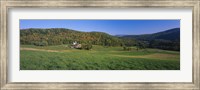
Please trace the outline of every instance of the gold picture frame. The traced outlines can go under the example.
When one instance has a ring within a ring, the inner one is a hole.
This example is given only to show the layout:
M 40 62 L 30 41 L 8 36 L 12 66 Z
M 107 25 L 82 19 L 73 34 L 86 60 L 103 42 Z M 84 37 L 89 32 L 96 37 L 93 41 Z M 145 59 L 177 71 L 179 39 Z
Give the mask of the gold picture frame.
M 152 90 L 157 89 L 168 89 L 166 90 L 179 89 L 200 90 L 200 77 L 199 79 L 200 73 L 199 75 L 200 69 L 200 56 L 199 58 L 200 50 L 200 35 L 199 37 L 200 31 L 200 17 L 199 19 L 200 13 L 200 1 L 198 0 L 84 0 L 31 0 L 0 0 L 0 8 L 1 6 L 0 13 L 0 51 L 1 49 L 0 58 L 0 86 L 1 90 L 16 89 L 22 90 L 22 89 L 26 90 L 31 89 L 51 89 L 55 90 L 60 89 L 143 89 L 148 89 Z M 8 25 L 7 20 L 8 16 L 8 12 L 9 8 L 18 8 L 16 7 L 27 8 L 61 8 L 76 7 L 85 8 L 89 7 L 100 8 L 110 8 L 114 7 L 127 8 L 135 8 L 139 7 L 152 8 L 150 7 L 158 8 L 162 7 L 163 8 L 174 8 L 176 7 L 181 8 L 185 8 L 189 7 L 193 9 L 192 13 L 193 13 L 193 47 L 193 75 L 193 79 L 192 83 L 176 82 L 171 83 L 169 82 L 162 82 L 164 83 L 158 82 L 143 82 L 139 83 L 127 82 L 121 83 L 123 82 L 111 82 L 113 83 L 105 82 L 92 82 L 66 83 L 62 83 L 54 82 L 56 83 L 44 82 L 39 82 L 35 83 L 31 82 L 30 83 L 20 82 L 17 83 L 13 82 L 8 82 L 8 56 L 9 58 L 8 51 L 8 29 L 7 31 Z

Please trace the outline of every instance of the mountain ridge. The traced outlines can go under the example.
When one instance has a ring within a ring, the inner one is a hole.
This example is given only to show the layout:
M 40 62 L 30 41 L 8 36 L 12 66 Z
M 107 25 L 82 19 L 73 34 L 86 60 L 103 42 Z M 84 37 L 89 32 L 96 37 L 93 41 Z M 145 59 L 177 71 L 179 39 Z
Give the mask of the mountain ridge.
M 172 40 L 172 41 L 176 40 L 180 41 L 180 28 L 172 28 L 174 29 L 170 29 L 163 31 L 155 33 L 149 34 L 134 35 L 125 35 L 120 37 L 123 38 L 134 38 L 140 40 L 151 41 L 149 40 L 159 39 Z

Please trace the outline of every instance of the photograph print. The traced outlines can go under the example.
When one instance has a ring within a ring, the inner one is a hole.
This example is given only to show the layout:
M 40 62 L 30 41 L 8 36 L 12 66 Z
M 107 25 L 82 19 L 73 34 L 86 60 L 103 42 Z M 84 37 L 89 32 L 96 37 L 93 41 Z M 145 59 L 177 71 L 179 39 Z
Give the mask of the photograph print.
M 103 20 L 99 19 L 95 20 L 55 19 L 21 19 L 20 22 L 20 70 L 180 70 L 180 20 L 119 20 L 115 19 L 109 20 Z

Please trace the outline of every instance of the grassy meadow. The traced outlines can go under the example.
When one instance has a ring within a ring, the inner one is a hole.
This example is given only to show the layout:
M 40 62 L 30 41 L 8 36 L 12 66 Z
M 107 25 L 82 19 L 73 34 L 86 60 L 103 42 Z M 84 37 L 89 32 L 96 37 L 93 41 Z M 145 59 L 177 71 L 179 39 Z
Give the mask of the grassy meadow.
M 171 51 L 156 49 L 152 49 L 148 48 L 137 51 L 135 47 L 132 47 L 133 50 L 129 51 L 124 51 L 122 47 L 106 47 L 97 45 L 93 45 L 93 48 L 90 50 L 82 50 L 70 48 L 69 47 L 68 45 L 43 46 L 25 45 L 21 45 L 20 48 L 20 69 L 23 70 L 179 70 L 180 68 L 180 52 L 176 51 Z

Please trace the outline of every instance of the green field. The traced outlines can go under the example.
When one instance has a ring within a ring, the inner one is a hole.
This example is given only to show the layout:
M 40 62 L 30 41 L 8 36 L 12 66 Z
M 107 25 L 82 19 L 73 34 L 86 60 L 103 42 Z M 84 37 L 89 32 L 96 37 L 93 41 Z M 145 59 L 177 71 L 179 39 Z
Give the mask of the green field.
M 131 51 L 124 51 L 122 47 L 105 47 L 101 46 L 93 45 L 93 48 L 90 50 L 86 50 L 72 49 L 67 46 L 68 45 L 47 46 L 22 45 L 21 44 L 20 51 L 20 69 L 23 70 L 180 70 L 180 52 L 163 50 L 155 49 L 144 49 L 137 51 L 138 50 L 134 49 Z

